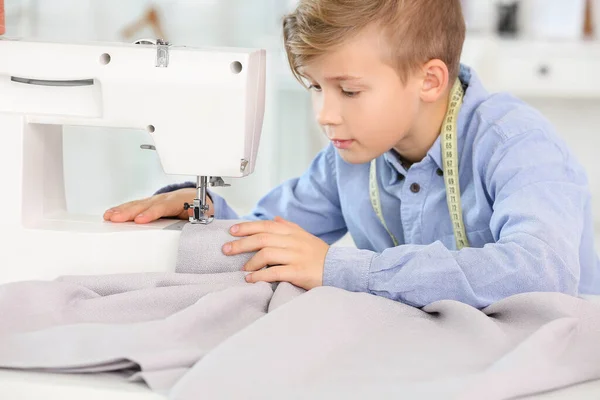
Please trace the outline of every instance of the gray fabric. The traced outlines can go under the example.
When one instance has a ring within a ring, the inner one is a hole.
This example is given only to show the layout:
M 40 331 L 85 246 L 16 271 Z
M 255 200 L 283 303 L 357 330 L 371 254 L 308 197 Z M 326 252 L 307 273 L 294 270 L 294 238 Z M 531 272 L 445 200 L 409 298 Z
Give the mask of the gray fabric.
M 142 371 L 141 375 L 154 390 L 168 390 L 173 381 L 172 370 L 183 372 L 225 339 L 257 320 L 266 313 L 273 292 L 271 285 L 263 283 L 254 285 L 233 282 L 219 290 L 217 283 L 209 293 L 204 284 L 193 283 L 201 276 L 188 275 L 188 285 L 157 287 L 153 290 L 144 289 L 105 297 L 96 296 L 82 297 L 69 301 L 56 301 L 60 296 L 47 296 L 54 293 L 43 289 L 48 283 L 6 286 L 0 289 L 0 312 L 3 316 L 3 335 L 0 341 L 0 367 L 36 369 L 71 372 L 110 371 L 139 365 Z M 11 310 L 16 293 L 44 300 L 47 306 L 54 311 L 40 315 L 25 302 L 16 313 Z M 80 286 L 57 283 L 55 293 L 68 296 L 77 290 Z M 136 312 L 140 304 L 143 308 Z
M 186 225 L 182 231 L 176 273 L 159 273 L 64 277 L 52 282 L 23 282 L 0 286 L 0 367 L 82 373 L 113 371 L 127 369 L 141 369 L 131 379 L 144 379 L 152 389 L 165 392 L 195 363 L 221 342 L 266 314 L 273 296 L 274 285 L 265 283 L 249 284 L 245 282 L 242 266 L 251 255 L 227 257 L 222 254 L 221 247 L 225 242 L 234 239 L 226 232 L 235 221 L 215 221 L 209 225 Z M 282 303 L 302 292 L 288 289 L 277 296 Z
M 487 400 L 516 398 L 544 392 L 600 378 L 600 305 L 559 294 L 533 293 L 511 297 L 480 311 L 458 302 L 444 301 L 434 303 L 421 310 L 370 295 L 346 292 L 335 288 L 318 288 L 296 299 L 258 321 L 211 352 L 177 383 L 172 392 L 172 399 L 182 400 L 195 399 L 200 392 L 205 398 L 218 399 L 242 398 L 247 399 L 327 399 L 394 398 Z
M 270 302 L 268 310 L 269 313 L 282 306 L 288 302 L 292 300 L 301 294 L 306 293 L 306 291 L 287 282 L 282 282 L 276 285 L 276 289 Z
M 240 272 L 242 267 L 255 253 L 250 253 L 232 256 L 225 256 L 222 252 L 222 246 L 227 242 L 237 239 L 229 234 L 229 228 L 237 221 L 219 220 L 215 220 L 210 224 L 206 225 L 194 224 L 186 224 L 183 228 L 179 244 L 176 272 L 181 273 L 200 273 L 204 274 L 228 272 Z
M 600 378 L 600 305 L 559 294 L 534 293 L 510 297 L 481 311 L 455 301 L 438 301 L 420 310 L 376 296 L 322 287 L 307 293 L 289 284 L 246 283 L 241 268 L 250 255 L 233 258 L 222 256 L 221 245 L 232 239 L 226 231 L 233 222 L 217 221 L 209 226 L 187 225 L 183 228 L 176 273 L 65 277 L 53 282 L 25 282 L 0 286 L 0 367 L 68 372 L 130 371 L 130 380 L 143 380 L 154 390 L 168 394 L 172 400 L 211 399 L 325 398 L 506 399 L 540 393 Z

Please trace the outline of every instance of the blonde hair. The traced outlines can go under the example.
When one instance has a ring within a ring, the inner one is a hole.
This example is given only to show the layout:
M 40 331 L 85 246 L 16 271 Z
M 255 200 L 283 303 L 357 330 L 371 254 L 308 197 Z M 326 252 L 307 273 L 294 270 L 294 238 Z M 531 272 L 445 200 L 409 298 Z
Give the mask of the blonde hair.
M 353 37 L 366 28 L 375 24 L 381 28 L 389 45 L 389 61 L 397 70 L 401 79 L 405 82 L 410 73 L 423 64 L 433 59 L 439 59 L 447 65 L 452 83 L 457 78 L 460 67 L 460 58 L 465 38 L 465 24 L 460 0 L 300 0 L 295 11 L 284 17 L 283 23 L 284 43 L 290 66 L 297 79 L 303 84 L 302 75 L 298 70 L 315 58 L 322 55 Z

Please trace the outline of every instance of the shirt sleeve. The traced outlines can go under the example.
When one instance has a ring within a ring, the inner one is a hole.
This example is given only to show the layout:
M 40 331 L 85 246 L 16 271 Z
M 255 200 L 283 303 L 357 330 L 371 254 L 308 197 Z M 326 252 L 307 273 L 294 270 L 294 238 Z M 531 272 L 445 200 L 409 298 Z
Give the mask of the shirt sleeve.
M 363 250 L 331 248 L 326 259 L 323 284 L 360 292 L 368 292 L 419 307 L 441 300 L 454 300 L 482 308 L 509 296 L 526 292 L 560 292 L 577 296 L 580 272 L 579 251 L 584 224 L 585 210 L 590 197 L 585 173 L 564 147 L 560 146 L 540 130 L 505 138 L 487 162 L 482 175 L 494 211 L 489 225 L 496 241 L 481 248 L 466 248 L 459 251 L 451 251 L 438 241 L 428 245 L 404 245 L 388 249 L 379 254 Z
M 254 210 L 243 218 L 253 220 L 267 220 L 279 216 L 297 224 L 310 233 L 320 238 L 329 244 L 334 243 L 347 233 L 347 227 L 341 209 L 336 175 L 335 148 L 330 145 L 318 154 L 308 169 L 301 177 L 289 180 L 278 186 L 261 199 Z
M 317 155 L 306 172 L 301 177 L 289 180 L 276 187 L 261 199 L 251 213 L 241 217 L 229 206 L 224 198 L 209 190 L 215 211 L 215 218 L 224 219 L 269 220 L 279 216 L 297 224 L 310 233 L 320 238 L 329 244 L 334 243 L 346 234 L 347 229 L 340 205 L 335 164 L 335 150 L 332 146 L 328 146 Z M 188 187 L 195 187 L 194 183 L 188 182 L 181 184 L 169 186 L 158 191 L 157 194 Z

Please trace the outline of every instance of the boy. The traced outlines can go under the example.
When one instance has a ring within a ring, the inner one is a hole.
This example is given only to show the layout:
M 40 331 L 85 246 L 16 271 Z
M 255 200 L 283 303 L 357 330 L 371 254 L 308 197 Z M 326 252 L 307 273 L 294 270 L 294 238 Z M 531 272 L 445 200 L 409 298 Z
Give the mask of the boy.
M 282 184 L 264 197 L 245 223 L 233 226 L 230 233 L 243 239 L 223 245 L 224 254 L 258 251 L 245 267 L 249 281 L 288 281 L 307 290 L 322 285 L 383 296 L 418 307 L 447 298 L 482 308 L 505 297 L 524 292 L 549 291 L 574 295 L 600 293 L 600 266 L 594 250 L 590 195 L 584 171 L 541 114 L 507 94 L 488 95 L 473 71 L 459 63 L 466 30 L 459 0 L 300 0 L 297 10 L 283 19 L 285 46 L 293 73 L 311 90 L 316 117 L 332 144 L 318 155 L 304 176 Z M 163 189 L 156 196 L 108 210 L 103 218 L 115 222 L 134 221 L 143 224 L 167 215 L 188 218 L 181 205 L 193 199 L 196 191 L 178 186 Z M 215 218 L 232 219 L 238 218 L 221 197 L 212 194 Z M 349 230 L 359 249 L 329 247 Z M 458 169 L 450 158 L 457 153 Z M 452 145 L 452 132 L 457 136 L 457 145 Z M 455 202 L 458 189 L 463 204 Z

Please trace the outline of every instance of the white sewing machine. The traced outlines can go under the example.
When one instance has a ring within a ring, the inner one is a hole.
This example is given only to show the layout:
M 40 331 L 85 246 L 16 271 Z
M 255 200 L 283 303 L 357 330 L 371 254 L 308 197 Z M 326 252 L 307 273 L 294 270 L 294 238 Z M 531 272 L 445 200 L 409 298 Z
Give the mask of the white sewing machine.
M 62 130 L 63 125 L 128 128 L 148 130 L 150 148 L 156 150 L 165 173 L 198 177 L 198 197 L 190 206 L 193 210 L 192 223 L 210 223 L 210 216 L 205 214 L 206 186 L 223 184 L 219 177 L 243 177 L 253 172 L 263 122 L 266 60 L 266 51 L 239 49 L 198 49 L 172 46 L 162 42 L 142 41 L 135 44 L 63 44 L 5 40 L 0 39 L 0 202 L 0 283 L 31 279 L 50 279 L 67 274 L 97 274 L 164 271 L 174 269 L 180 230 L 168 229 L 177 221 L 163 220 L 147 225 L 105 223 L 101 215 L 73 215 L 67 211 L 64 186 Z

